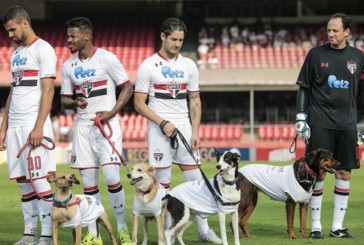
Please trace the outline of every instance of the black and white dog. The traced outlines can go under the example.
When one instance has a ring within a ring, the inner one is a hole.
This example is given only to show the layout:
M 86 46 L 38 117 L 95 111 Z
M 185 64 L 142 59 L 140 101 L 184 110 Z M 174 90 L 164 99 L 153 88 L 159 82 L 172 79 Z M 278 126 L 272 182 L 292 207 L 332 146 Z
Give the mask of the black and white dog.
M 216 158 L 218 162 L 216 166 L 219 172 L 213 178 L 209 180 L 211 191 L 204 179 L 182 183 L 171 190 L 163 199 L 165 212 L 169 213 L 172 219 L 172 224 L 170 228 L 165 231 L 166 245 L 170 245 L 171 237 L 176 231 L 176 236 L 181 245 L 184 245 L 182 238 L 184 232 L 193 221 L 196 215 L 204 218 L 217 213 L 219 217 L 220 230 L 222 239 L 224 245 L 228 244 L 227 239 L 225 221 L 225 214 L 232 214 L 232 224 L 235 242 L 235 245 L 240 245 L 238 230 L 238 208 L 240 200 L 240 187 L 238 175 L 238 161 L 241 157 L 236 153 L 227 151 L 222 154 L 215 149 Z

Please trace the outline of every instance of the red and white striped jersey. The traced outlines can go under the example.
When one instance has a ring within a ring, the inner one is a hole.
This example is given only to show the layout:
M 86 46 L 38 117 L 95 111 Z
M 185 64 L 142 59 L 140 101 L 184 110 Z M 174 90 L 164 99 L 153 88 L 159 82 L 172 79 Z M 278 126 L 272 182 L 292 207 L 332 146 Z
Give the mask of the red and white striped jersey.
M 93 55 L 90 58 L 81 60 L 76 54 L 66 61 L 63 65 L 62 72 L 61 95 L 68 96 L 72 96 L 74 89 L 75 91 L 76 97 L 82 97 L 87 99 L 88 104 L 85 109 L 77 108 L 77 119 L 75 123 L 77 125 L 92 125 L 93 121 L 90 119 L 94 119 L 97 111 L 110 111 L 114 106 L 116 102 L 116 97 L 115 93 L 116 87 L 129 80 L 128 76 L 122 64 L 114 54 L 106 50 L 99 48 L 95 48 Z M 112 120 L 119 120 L 119 116 L 117 114 Z
M 11 74 L 12 96 L 9 111 L 9 127 L 14 127 L 34 125 L 39 113 L 40 103 L 42 92 L 42 86 L 41 79 L 43 78 L 56 77 L 56 66 L 57 60 L 55 52 L 52 46 L 47 42 L 38 37 L 28 46 L 20 46 L 11 54 Z M 52 125 L 48 115 L 44 125 Z
M 149 96 L 149 101 L 148 106 L 157 114 L 166 120 L 180 124 L 190 124 L 188 114 L 187 99 L 186 101 L 188 91 L 199 91 L 199 77 L 197 67 L 195 63 L 191 59 L 184 57 L 180 54 L 173 60 L 168 60 L 162 57 L 160 53 L 157 53 L 143 61 L 138 70 L 136 79 L 135 92 L 142 93 L 147 93 Z

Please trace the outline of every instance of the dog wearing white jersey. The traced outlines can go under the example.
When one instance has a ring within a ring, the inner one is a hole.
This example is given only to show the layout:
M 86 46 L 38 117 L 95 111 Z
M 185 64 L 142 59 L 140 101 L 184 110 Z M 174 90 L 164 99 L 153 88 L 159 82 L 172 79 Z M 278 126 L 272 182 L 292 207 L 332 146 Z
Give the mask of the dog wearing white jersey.
M 176 236 L 181 245 L 184 245 L 182 238 L 184 232 L 193 221 L 197 215 L 204 218 L 214 214 L 218 214 L 220 227 L 221 237 L 224 245 L 228 245 L 226 232 L 225 217 L 226 214 L 231 214 L 235 245 L 240 245 L 238 230 L 238 207 L 240 200 L 240 187 L 238 175 L 238 161 L 241 157 L 236 153 L 227 151 L 222 154 L 215 149 L 216 158 L 218 162 L 216 166 L 218 172 L 212 179 L 208 180 L 201 179 L 201 180 L 185 182 L 177 186 L 170 191 L 163 200 L 163 207 L 170 215 L 172 219 L 172 224 L 170 228 L 164 232 L 167 245 L 170 245 L 171 237 L 176 231 Z
M 158 233 L 158 245 L 165 245 L 164 232 L 164 218 L 162 207 L 162 199 L 166 194 L 166 190 L 163 186 L 159 184 L 155 175 L 155 169 L 154 167 L 144 163 L 139 163 L 135 165 L 127 175 L 128 178 L 131 179 L 130 184 L 134 186 L 136 191 L 134 197 L 132 220 L 132 245 L 137 245 L 138 217 L 141 216 L 142 218 L 143 230 L 143 240 L 142 245 L 147 245 L 148 241 L 148 231 L 147 224 L 149 220 L 154 219 L 156 220 Z
M 73 184 L 80 184 L 75 175 L 67 173 L 50 173 L 47 177 L 48 183 L 55 183 L 56 187 L 56 191 L 53 196 L 53 206 L 51 211 L 53 238 L 53 245 L 58 245 L 58 227 L 72 228 L 73 240 L 72 245 L 81 245 L 82 228 L 96 221 L 98 227 L 100 223 L 106 230 L 111 240 L 111 244 L 118 245 L 112 232 L 112 228 L 108 216 L 103 207 L 100 201 L 92 196 L 86 195 L 73 195 L 71 191 Z
M 276 166 L 265 164 L 249 164 L 239 169 L 239 174 L 241 194 L 241 202 L 239 208 L 239 224 L 243 232 L 246 237 L 252 237 L 247 228 L 249 218 L 256 206 L 258 198 L 258 190 L 264 193 L 274 200 L 286 202 L 287 228 L 288 235 L 290 239 L 295 239 L 294 229 L 294 213 L 296 204 L 299 203 L 300 217 L 300 232 L 303 238 L 308 238 L 306 231 L 306 219 L 308 203 L 312 195 L 314 185 L 317 180 L 321 179 L 326 172 L 333 173 L 340 163 L 333 158 L 333 154 L 329 151 L 324 149 L 317 149 L 317 150 L 306 153 L 305 156 L 298 160 L 293 165 L 281 166 Z

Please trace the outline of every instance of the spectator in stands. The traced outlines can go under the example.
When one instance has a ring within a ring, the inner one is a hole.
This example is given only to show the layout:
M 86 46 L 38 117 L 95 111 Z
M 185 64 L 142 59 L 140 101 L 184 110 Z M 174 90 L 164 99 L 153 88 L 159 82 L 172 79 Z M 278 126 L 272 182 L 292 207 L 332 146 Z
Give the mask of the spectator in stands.
M 137 73 L 134 97 L 134 103 L 135 109 L 149 120 L 148 125 L 149 163 L 156 168 L 156 175 L 160 183 L 166 188 L 170 188 L 171 176 L 171 166 L 173 162 L 178 165 L 182 171 L 186 180 L 190 181 L 202 179 L 201 173 L 195 161 L 183 145 L 180 139 L 176 149 L 172 148 L 171 144 L 171 140 L 178 140 L 172 136 L 177 128 L 185 137 L 189 144 L 191 144 L 196 159 L 198 159 L 198 149 L 200 145 L 199 134 L 199 129 L 201 117 L 201 104 L 199 92 L 199 74 L 195 63 L 190 59 L 182 56 L 179 52 L 182 46 L 187 30 L 185 24 L 180 20 L 176 18 L 169 18 L 164 21 L 160 28 L 160 36 L 162 43 L 159 52 L 143 61 L 138 69 Z M 220 245 L 222 242 L 208 226 L 207 219 L 197 218 L 197 221 L 200 239 L 211 241 Z M 189 109 L 187 103 L 187 95 L 189 98 Z M 147 99 L 150 101 L 146 104 Z
M 307 56 L 299 74 L 297 82 L 299 89 L 297 96 L 296 132 L 305 140 L 308 152 L 320 148 L 324 148 L 330 150 L 341 164 L 335 174 L 334 204 L 333 221 L 329 237 L 348 238 L 352 237 L 347 228 L 343 228 L 343 223 L 347 208 L 350 189 L 351 170 L 359 167 L 359 161 L 357 157 L 357 101 L 356 95 L 358 94 L 362 102 L 364 98 L 364 56 L 362 51 L 347 45 L 347 38 L 350 33 L 351 21 L 345 14 L 337 13 L 330 18 L 327 25 L 328 43 L 311 49 Z M 324 180 L 318 180 L 315 185 L 312 197 L 310 201 L 312 224 L 310 237 L 316 239 L 322 239 L 321 210 Z M 363 130 L 360 135 L 364 136 Z
M 109 201 L 114 212 L 117 224 L 118 238 L 121 244 L 131 244 L 126 219 L 125 194 L 120 179 L 119 171 L 121 162 L 119 155 L 123 152 L 121 143 L 122 137 L 119 121 L 119 113 L 130 98 L 133 92 L 131 83 L 121 63 L 113 53 L 94 46 L 92 41 L 93 29 L 91 21 L 84 17 L 76 17 L 71 19 L 66 23 L 67 31 L 67 43 L 73 56 L 64 63 L 62 69 L 61 100 L 65 108 L 77 108 L 77 119 L 74 124 L 74 129 L 71 164 L 71 168 L 79 169 L 84 187 L 84 193 L 100 199 L 98 184 L 99 174 L 99 168 L 101 167 L 108 190 Z M 84 237 L 83 242 L 88 245 L 91 241 L 103 244 L 95 224 L 89 227 L 89 233 Z M 108 130 L 105 124 L 105 130 L 112 132 L 110 138 L 112 145 L 103 135 L 100 128 L 96 125 L 96 116 L 102 124 L 108 123 L 112 130 Z M 120 86 L 121 91 L 116 101 L 115 94 L 116 86 Z M 75 99 L 73 99 L 73 91 L 75 91 Z
M 54 82 L 56 75 L 56 65 L 57 61 L 55 52 L 49 43 L 37 36 L 32 27 L 30 18 L 26 10 L 19 6 L 11 6 L 4 12 L 2 19 L 4 26 L 10 37 L 18 46 L 11 55 L 11 72 L 12 76 L 10 93 L 7 100 L 5 112 L 0 131 L 0 150 L 5 150 L 8 146 L 7 159 L 10 179 L 16 180 L 22 195 L 21 201 L 24 224 L 24 234 L 22 239 L 15 243 L 15 245 L 26 244 L 33 244 L 50 245 L 52 241 L 52 223 L 50 215 L 52 204 L 52 190 L 46 179 L 48 172 L 56 170 L 55 159 L 52 152 L 40 146 L 43 140 L 43 136 L 53 138 L 52 124 L 49 115 L 51 108 L 54 92 Z M 28 142 L 36 148 L 32 151 L 32 159 L 36 161 L 42 159 L 34 170 L 29 169 L 28 156 L 29 146 L 18 159 L 16 153 Z M 41 235 L 38 244 L 36 235 L 38 215 L 40 219 L 41 227 Z M 36 176 L 31 183 L 29 178 Z
M 218 59 L 215 53 L 216 52 L 209 52 L 208 57 L 208 67 L 211 69 L 216 69 L 218 67 L 218 63 L 219 63 Z

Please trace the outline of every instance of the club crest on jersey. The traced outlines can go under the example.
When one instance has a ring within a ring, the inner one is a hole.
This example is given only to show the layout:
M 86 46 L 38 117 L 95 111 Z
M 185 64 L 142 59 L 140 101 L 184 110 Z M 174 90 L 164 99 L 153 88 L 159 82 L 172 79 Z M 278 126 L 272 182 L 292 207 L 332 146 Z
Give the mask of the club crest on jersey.
M 180 91 L 181 89 L 181 85 L 179 84 L 168 84 L 167 87 L 168 92 L 170 93 L 173 98 L 177 98 L 176 97 Z
M 160 162 L 161 161 L 163 157 L 163 153 L 157 152 L 155 152 L 154 155 L 154 159 L 158 162 Z
M 356 62 L 352 61 L 348 61 L 347 64 L 347 66 L 348 70 L 352 73 L 350 74 L 354 74 L 355 70 L 356 72 L 357 66 Z
M 15 86 L 18 86 L 20 83 L 23 77 L 23 71 L 16 71 L 18 72 L 14 72 L 13 75 L 13 80 L 15 84 Z
M 93 84 L 90 82 L 85 82 L 81 84 L 80 85 L 80 91 L 83 92 L 81 93 L 85 95 L 85 97 L 88 97 L 91 92 L 93 89 Z

